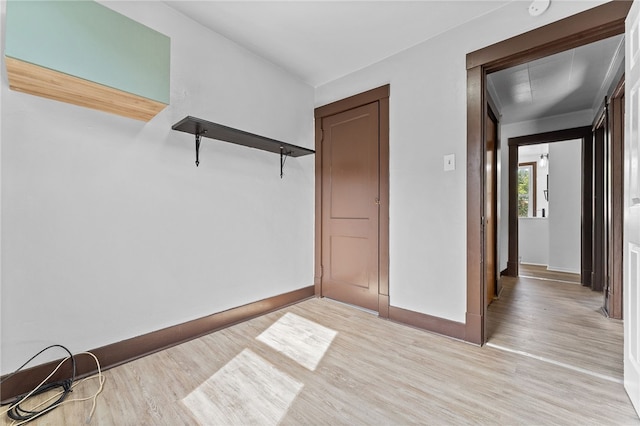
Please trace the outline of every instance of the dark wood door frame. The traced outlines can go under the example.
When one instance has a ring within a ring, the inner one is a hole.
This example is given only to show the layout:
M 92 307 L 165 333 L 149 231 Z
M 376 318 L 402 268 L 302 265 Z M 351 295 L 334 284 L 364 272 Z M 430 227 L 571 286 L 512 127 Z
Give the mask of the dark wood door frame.
M 606 149 L 606 121 L 606 107 L 593 128 L 593 201 L 592 206 L 593 212 L 592 235 L 592 258 L 591 279 L 590 288 L 596 291 L 602 291 L 604 288 L 604 283 L 607 276 L 605 247 L 607 242 L 606 237 L 605 217 L 606 213 L 606 195 L 605 191 L 606 167 L 605 163 L 607 154 Z
M 314 280 L 315 294 L 318 298 L 322 296 L 322 209 L 322 141 L 323 137 L 322 124 L 322 118 L 375 102 L 378 102 L 379 120 L 379 192 L 379 256 L 379 276 L 378 313 L 381 318 L 389 318 L 389 107 L 390 85 L 385 85 L 317 108 L 314 112 L 315 122 L 315 146 L 316 150 L 315 163 L 315 266 Z
M 518 243 L 519 239 L 518 224 L 517 192 L 518 148 L 522 146 L 582 139 L 583 154 L 586 146 L 591 146 L 592 131 L 590 126 L 581 127 L 510 138 L 508 142 L 509 150 L 509 160 L 508 171 L 509 175 L 508 202 L 508 258 L 506 275 L 514 277 L 518 276 Z M 582 196 L 582 221 L 581 254 L 588 253 L 591 257 L 591 224 L 584 226 L 584 217 L 591 217 L 591 197 Z M 589 156 L 589 161 L 584 161 L 586 156 L 582 155 L 582 189 L 584 194 L 585 189 L 590 189 L 591 182 L 592 164 Z M 584 256 L 581 256 L 581 262 L 585 261 Z M 580 267 L 584 271 L 584 264 Z M 589 243 L 586 249 L 585 243 Z
M 609 304 L 605 309 L 610 318 L 623 319 L 623 268 L 622 264 L 623 256 L 623 230 L 624 222 L 623 213 L 624 209 L 623 202 L 624 180 L 624 125 L 625 81 L 624 75 L 614 91 L 609 104 L 610 109 L 609 138 L 611 142 L 611 186 L 610 239 L 610 248 L 609 257 L 610 261 Z
M 507 68 L 620 34 L 625 33 L 624 22 L 632 3 L 625 1 L 613 1 L 468 54 L 466 58 L 467 78 L 467 306 L 465 326 L 465 340 L 481 345 L 485 342 L 486 295 L 484 277 L 482 220 L 484 208 L 484 122 L 486 103 L 486 77 L 487 73 Z
M 581 180 L 582 194 L 581 239 L 581 284 L 587 287 L 591 287 L 593 276 L 593 234 L 593 168 L 594 148 L 593 135 L 591 140 L 583 140 L 581 162 L 583 165 L 583 172 Z M 585 164 L 590 166 L 585 168 Z
M 493 281 L 487 287 L 487 296 L 486 303 L 490 304 L 495 297 L 500 294 L 501 289 L 499 280 L 497 248 L 497 238 L 498 234 L 497 225 L 497 216 L 498 184 L 497 180 L 498 176 L 497 170 L 498 166 L 498 154 L 500 150 L 499 143 L 499 123 L 497 117 L 488 103 L 487 108 L 487 117 L 493 124 L 493 145 L 491 155 L 491 165 L 485 168 L 486 173 L 490 174 L 492 183 L 491 188 L 485 187 L 492 194 L 493 202 L 490 199 L 485 206 L 485 231 L 488 236 L 484 249 L 485 251 L 484 257 L 488 251 L 492 259 L 493 267 L 490 264 L 486 269 L 485 281 L 489 280 Z M 485 159 L 489 155 L 488 150 Z
M 598 233 L 599 239 L 594 235 L 593 259 L 594 265 L 597 261 L 601 269 L 594 267 L 593 282 L 588 284 L 595 290 L 602 290 L 604 294 L 603 311 L 609 318 L 623 319 L 623 268 L 622 264 L 623 256 L 623 228 L 624 152 L 624 116 L 625 76 L 622 75 L 610 97 L 605 99 L 599 110 L 598 118 L 594 123 L 593 129 L 597 137 L 594 152 L 599 149 L 594 158 L 599 154 L 602 159 L 602 168 L 601 173 L 603 180 L 602 184 L 599 188 L 593 187 L 596 192 L 595 200 L 600 201 L 596 206 L 597 213 L 604 219 L 603 229 L 597 229 L 594 223 L 594 233 Z M 596 146 L 599 141 L 603 146 Z

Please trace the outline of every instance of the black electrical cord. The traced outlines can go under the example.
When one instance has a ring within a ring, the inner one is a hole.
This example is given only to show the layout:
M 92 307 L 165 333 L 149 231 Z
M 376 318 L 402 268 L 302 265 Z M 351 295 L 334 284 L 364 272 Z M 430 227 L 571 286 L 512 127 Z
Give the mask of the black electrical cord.
M 33 391 L 24 396 L 19 397 L 10 403 L 11 407 L 7 413 L 10 418 L 17 421 L 28 422 L 52 410 L 57 406 L 64 401 L 64 400 L 72 390 L 71 389 L 76 377 L 76 363 L 73 355 L 65 346 L 54 344 L 43 349 L 32 357 L 15 371 L 4 378 L 0 383 L 0 385 L 15 375 L 20 371 L 34 359 L 44 352 L 52 348 L 57 347 L 61 348 L 68 353 L 72 364 L 72 377 L 65 380 L 43 384 Z M 43 393 L 56 388 L 62 388 L 61 396 L 44 408 L 37 410 L 28 410 L 24 409 L 19 405 L 26 401 L 29 397 Z

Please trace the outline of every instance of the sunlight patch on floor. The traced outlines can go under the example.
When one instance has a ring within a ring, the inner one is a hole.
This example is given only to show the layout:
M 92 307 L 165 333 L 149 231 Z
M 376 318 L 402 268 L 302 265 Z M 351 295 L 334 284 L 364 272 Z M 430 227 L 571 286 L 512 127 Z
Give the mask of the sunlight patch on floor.
M 248 349 L 244 350 L 181 401 L 191 410 L 198 423 L 205 425 L 215 424 L 236 425 L 258 424 L 263 425 L 276 425 L 282 419 L 304 385 L 290 377 L 256 354 Z
M 328 349 L 337 333 L 333 330 L 299 316 L 292 313 L 287 313 L 256 338 L 264 343 L 310 370 L 314 372 L 318 364 Z

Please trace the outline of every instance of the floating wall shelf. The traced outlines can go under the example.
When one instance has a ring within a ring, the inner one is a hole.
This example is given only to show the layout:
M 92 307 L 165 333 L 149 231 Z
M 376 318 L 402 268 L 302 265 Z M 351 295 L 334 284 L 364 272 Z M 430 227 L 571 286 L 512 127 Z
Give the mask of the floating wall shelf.
M 316 153 L 315 151 L 269 138 L 193 117 L 188 116 L 172 126 L 172 129 L 188 133 L 195 135 L 196 151 L 196 166 L 199 166 L 199 150 L 201 137 L 209 138 L 280 154 L 280 176 L 283 177 L 283 168 L 287 157 L 297 157 Z
M 24 1 L 8 0 L 6 8 L 5 60 L 10 88 L 17 91 L 116 114 L 144 121 L 148 121 L 169 104 L 170 84 L 170 38 L 106 7 L 93 1 Z

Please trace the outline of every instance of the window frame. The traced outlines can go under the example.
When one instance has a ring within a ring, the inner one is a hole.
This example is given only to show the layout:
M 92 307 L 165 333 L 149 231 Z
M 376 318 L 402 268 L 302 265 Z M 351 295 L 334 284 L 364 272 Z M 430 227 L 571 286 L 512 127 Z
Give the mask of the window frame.
M 529 203 L 531 214 L 525 217 L 537 217 L 537 161 L 527 162 L 518 163 L 518 171 L 523 168 L 531 167 L 529 190 L 530 196 Z M 518 216 L 519 218 L 526 216 Z

